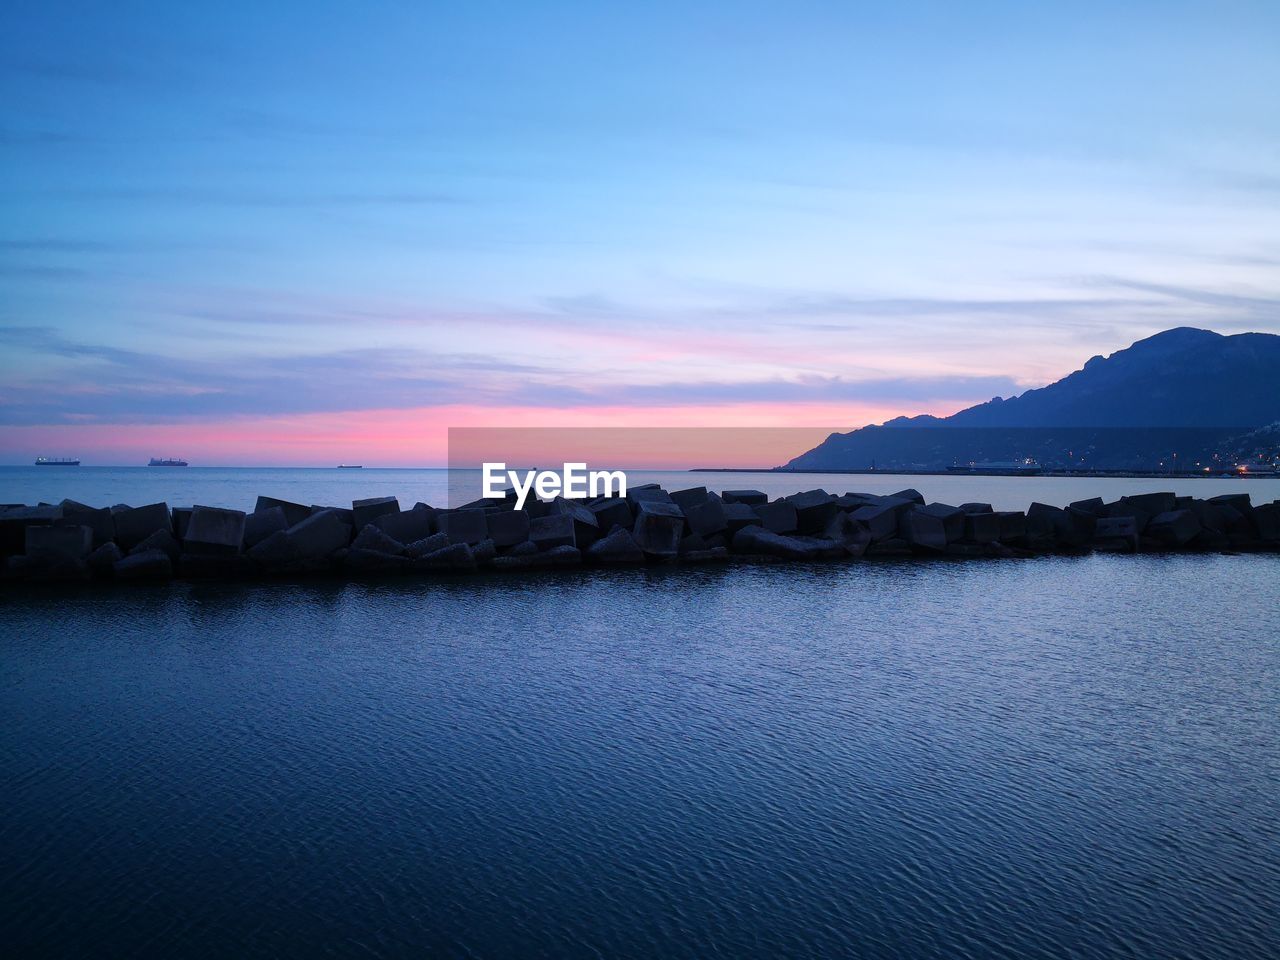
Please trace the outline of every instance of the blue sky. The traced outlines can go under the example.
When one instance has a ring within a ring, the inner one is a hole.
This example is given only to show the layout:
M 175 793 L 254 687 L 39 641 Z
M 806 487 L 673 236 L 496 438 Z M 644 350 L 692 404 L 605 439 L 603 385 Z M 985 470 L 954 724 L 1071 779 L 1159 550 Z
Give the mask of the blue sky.
M 0 42 L 0 449 L 44 453 L 51 437 L 81 449 L 135 453 L 172 428 L 215 459 L 261 460 L 272 447 L 235 449 L 227 431 L 286 431 L 319 417 L 346 450 L 379 410 L 387 423 L 501 423 L 530 408 L 555 426 L 591 410 L 628 409 L 649 420 L 854 426 L 900 413 L 942 413 L 1059 378 L 1089 358 L 1174 325 L 1280 333 L 1280 5 L 1264 3 L 988 4 L 539 3 L 535 4 L 33 4 L 8 13 Z M 419 432 L 387 458 L 422 463 L 435 442 Z M 331 459 L 319 442 L 295 460 Z

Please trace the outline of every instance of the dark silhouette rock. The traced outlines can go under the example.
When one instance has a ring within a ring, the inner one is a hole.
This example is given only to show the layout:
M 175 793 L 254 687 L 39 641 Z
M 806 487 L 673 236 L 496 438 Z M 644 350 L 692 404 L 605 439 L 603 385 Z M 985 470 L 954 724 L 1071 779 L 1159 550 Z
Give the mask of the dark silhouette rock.
M 727 504 L 738 504 L 755 505 L 767 503 L 769 499 L 765 493 L 757 490 L 729 490 L 721 492 L 721 499 Z

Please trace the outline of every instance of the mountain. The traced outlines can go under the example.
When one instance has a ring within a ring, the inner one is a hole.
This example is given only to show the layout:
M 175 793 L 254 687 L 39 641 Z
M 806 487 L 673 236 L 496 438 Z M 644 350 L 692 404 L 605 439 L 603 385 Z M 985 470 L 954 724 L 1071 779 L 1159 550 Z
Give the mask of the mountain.
M 1280 421 L 1280 336 L 1256 333 L 1226 336 L 1210 331 L 1184 327 L 1161 332 L 1106 357 L 1094 356 L 1081 369 L 1056 382 L 1009 399 L 995 398 L 942 419 L 933 416 L 901 417 L 883 424 L 829 437 L 823 443 L 779 469 L 800 470 L 903 469 L 942 469 L 956 462 L 1034 458 L 1047 465 L 1115 469 L 1151 469 L 1177 455 L 1183 465 L 1233 454 L 1232 443 L 1254 428 Z

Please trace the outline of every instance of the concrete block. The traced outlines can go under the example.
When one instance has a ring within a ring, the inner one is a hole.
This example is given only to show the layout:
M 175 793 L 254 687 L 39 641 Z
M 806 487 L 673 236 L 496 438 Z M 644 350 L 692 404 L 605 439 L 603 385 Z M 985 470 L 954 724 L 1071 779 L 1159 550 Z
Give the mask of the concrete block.
M 884 541 L 896 537 L 899 523 L 899 510 L 895 504 L 886 504 L 882 503 L 860 507 L 851 514 L 853 519 L 867 528 L 873 541 Z
M 360 530 L 377 518 L 386 514 L 400 512 L 398 501 L 395 497 L 376 497 L 352 502 L 352 529 Z
M 922 507 L 917 507 L 904 513 L 900 519 L 899 530 L 900 537 L 908 542 L 913 548 L 940 553 L 945 551 L 947 544 L 945 521 L 940 517 L 924 511 Z
M 587 551 L 587 557 L 593 561 L 606 564 L 632 564 L 644 562 L 644 553 L 631 532 L 618 526 L 608 534 L 593 544 Z
M 497 549 L 492 540 L 486 539 L 470 547 L 474 560 L 477 565 L 485 565 L 497 557 Z
M 629 529 L 634 523 L 634 513 L 627 500 L 618 498 L 602 498 L 591 502 L 587 505 L 597 520 L 598 527 L 602 534 L 610 531 L 616 526 Z
M 999 520 L 999 541 L 1006 544 L 1025 542 L 1027 534 L 1027 523 L 1026 514 L 1021 511 L 999 511 L 995 514 Z
M 355 529 L 354 522 L 354 514 L 351 508 L 346 507 L 319 505 L 311 505 L 309 508 L 309 517 L 322 512 L 331 512 L 337 515 L 342 522 Z
M 964 520 L 964 534 L 963 539 L 969 542 L 979 544 L 985 544 L 997 541 L 1001 538 L 1001 519 L 995 512 L 975 512 L 966 514 Z
M 684 532 L 685 518 L 679 507 L 674 504 L 654 500 L 640 502 L 633 531 L 634 538 L 646 555 L 659 558 L 673 558 L 677 556 L 679 544 Z
M 243 542 L 245 549 L 251 548 L 262 541 L 275 532 L 285 530 L 288 526 L 285 513 L 282 508 L 276 506 L 258 510 L 246 516 L 244 538 Z
M 943 503 L 931 503 L 921 506 L 917 506 L 916 510 L 937 518 L 943 522 L 944 533 L 948 542 L 957 541 L 964 538 L 965 524 L 965 513 L 960 508 Z
M 797 517 L 797 530 L 802 534 L 812 535 L 820 533 L 840 509 L 835 502 L 835 497 L 822 489 L 815 489 L 783 498 L 795 508 Z
M 684 510 L 687 528 L 692 532 L 704 537 L 715 535 L 728 530 L 728 522 L 725 505 L 719 497 L 712 494 L 700 503 L 695 504 Z
M 959 509 L 966 515 L 975 514 L 990 514 L 994 513 L 993 507 L 990 503 L 978 502 L 967 502 L 959 505 Z
M 657 484 L 646 484 L 633 488 L 629 487 L 626 498 L 634 510 L 638 510 L 641 503 L 654 502 L 668 504 L 674 503 L 670 495 Z
M 389 535 L 373 523 L 369 523 L 359 532 L 351 544 L 351 549 L 394 556 L 401 556 L 407 553 L 405 545 Z
M 455 542 L 440 550 L 413 561 L 413 569 L 438 573 L 471 573 L 477 569 L 477 564 L 470 546 L 463 542 Z
M 1145 535 L 1158 541 L 1166 546 L 1179 547 L 1187 545 L 1202 529 L 1198 519 L 1191 510 L 1182 509 L 1166 511 L 1157 515 L 1149 522 L 1145 531 Z
M 280 508 L 284 514 L 287 526 L 293 526 L 301 522 L 313 513 L 313 508 L 301 504 L 269 497 L 259 496 L 256 501 L 254 512 L 260 512 L 275 507 Z
M 159 550 L 167 555 L 175 565 L 181 553 L 181 545 L 167 530 L 158 530 L 129 550 L 127 556 L 154 550 Z
M 200 505 L 196 505 L 192 510 L 183 544 L 184 551 L 191 554 L 214 555 L 238 555 L 242 550 L 247 519 L 244 512 Z
M 922 506 L 925 505 L 925 499 L 921 493 L 913 488 L 907 488 L 890 495 L 890 499 L 903 500 Z
M 1177 496 L 1171 492 L 1157 492 L 1153 493 L 1122 497 L 1120 502 L 1139 512 L 1136 516 L 1154 517 L 1159 514 L 1177 509 Z
M 798 532 L 798 517 L 796 508 L 790 500 L 781 499 L 761 504 L 754 504 L 750 507 L 760 519 L 762 525 L 765 529 L 775 533 L 784 534 Z
M 116 580 L 132 581 L 149 580 L 167 580 L 173 577 L 173 561 L 164 551 L 157 549 L 147 549 L 129 555 L 116 562 L 113 568 Z
M 330 511 L 322 511 L 293 526 L 286 533 L 301 560 L 319 559 L 327 557 L 336 551 L 349 545 L 351 538 L 351 526 L 343 522 L 337 513 Z
M 760 518 L 753 508 L 754 505 L 739 501 L 735 502 L 725 501 L 722 507 L 725 520 L 725 531 L 731 537 L 739 530 L 747 526 L 762 526 Z
M 93 531 L 89 526 L 81 525 L 30 525 L 25 528 L 25 538 L 24 551 L 27 556 L 63 560 L 83 560 L 90 554 L 93 544 Z
M 1107 512 L 1107 507 L 1101 497 L 1095 497 L 1070 503 L 1070 507 L 1087 513 L 1095 517 L 1095 518 L 1105 516 Z
M 822 539 L 831 541 L 840 545 L 846 556 L 857 558 L 863 556 L 871 542 L 870 530 L 854 519 L 850 513 L 839 510 L 822 533 Z
M 171 510 L 171 522 L 172 528 L 175 538 L 181 541 L 186 537 L 188 527 L 194 507 L 173 507 Z
M 89 526 L 92 532 L 94 546 L 98 547 L 115 539 L 115 525 L 113 516 L 109 508 L 95 508 L 70 500 L 62 500 L 63 517 L 77 524 Z
M 155 533 L 161 531 L 168 534 L 173 532 L 171 514 L 167 504 L 161 502 L 122 511 L 114 515 L 117 542 L 126 553 Z
M 830 546 L 829 542 L 823 544 L 811 538 L 801 538 L 774 533 L 761 526 L 751 526 L 740 529 L 733 537 L 733 548 L 736 553 L 751 555 L 768 556 L 797 561 L 808 561 L 822 559 L 825 553 L 824 546 Z
M 1095 527 L 1093 542 L 1094 549 L 1109 552 L 1137 552 L 1140 541 L 1140 535 L 1136 518 L 1129 516 L 1123 517 L 1098 517 Z
M 98 547 L 91 552 L 88 558 L 88 565 L 91 572 L 95 577 L 107 579 L 114 576 L 114 564 L 123 558 L 123 554 L 118 545 L 112 541 Z
M 670 496 L 671 500 L 684 511 L 687 515 L 689 508 L 703 503 L 707 500 L 709 495 L 705 486 L 698 487 L 672 492 Z
M 541 552 L 562 546 L 576 546 L 574 519 L 566 514 L 557 514 L 535 519 L 529 522 L 529 538 Z
M 420 558 L 449 546 L 449 537 L 445 532 L 440 532 L 405 546 L 405 553 L 412 558 Z
M 1253 509 L 1253 520 L 1257 528 L 1259 540 L 1272 544 L 1280 542 L 1280 503 L 1261 504 Z
M 551 501 L 548 514 L 565 514 L 573 520 L 576 546 L 580 549 L 584 549 L 596 540 L 601 534 L 596 514 L 592 512 L 582 500 L 569 500 L 562 497 Z
M 755 505 L 767 503 L 769 499 L 765 493 L 757 490 L 727 490 L 722 492 L 721 499 L 727 504 L 736 503 L 740 504 Z
M 390 512 L 378 515 L 370 522 L 399 543 L 408 543 L 423 539 L 436 532 L 435 511 L 415 508 L 411 510 Z
M 461 508 L 456 510 L 442 511 L 437 514 L 436 521 L 440 531 L 446 533 L 453 544 L 476 544 L 489 537 L 486 511 L 472 508 Z
M 531 522 L 529 514 L 521 510 L 494 511 L 486 515 L 488 539 L 492 539 L 497 549 L 506 548 L 530 539 Z M 566 517 L 566 521 L 572 529 L 572 520 Z
M 253 561 L 270 570 L 278 570 L 302 559 L 287 530 L 281 530 L 272 533 L 248 550 L 248 555 Z
M 377 550 L 358 547 L 354 545 L 344 553 L 342 560 L 342 566 L 345 571 L 356 576 L 377 576 L 401 574 L 409 570 L 413 561 L 400 553 L 387 553 Z M 377 528 L 370 524 L 364 530 L 376 530 Z

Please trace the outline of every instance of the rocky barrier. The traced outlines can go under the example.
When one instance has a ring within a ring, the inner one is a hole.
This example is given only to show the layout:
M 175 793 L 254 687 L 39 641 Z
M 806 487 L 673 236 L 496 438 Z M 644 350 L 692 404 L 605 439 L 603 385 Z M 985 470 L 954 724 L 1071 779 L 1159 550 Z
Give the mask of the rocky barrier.
M 744 561 L 833 561 L 880 557 L 1029 557 L 1055 553 L 1181 551 L 1280 551 L 1280 501 L 1255 506 L 1243 492 L 1202 500 L 1159 491 L 1108 503 L 1097 497 L 1061 507 L 1035 503 L 1026 511 L 997 511 L 985 503 L 931 504 L 911 488 L 886 496 L 813 490 L 773 500 L 753 489 L 711 493 L 702 487 L 672 492 L 650 485 L 630 489 L 625 497 L 537 502 L 517 511 L 512 500 L 482 500 L 457 509 L 437 509 L 422 502 L 403 510 L 395 498 L 360 500 L 347 507 L 309 506 L 260 496 L 252 513 L 207 506 L 170 508 L 166 503 L 95 508 L 75 502 L 0 507 L 0 547 L 4 582 L 196 579 L 244 579 L 322 575 L 353 577 L 450 574 L 591 565 Z

